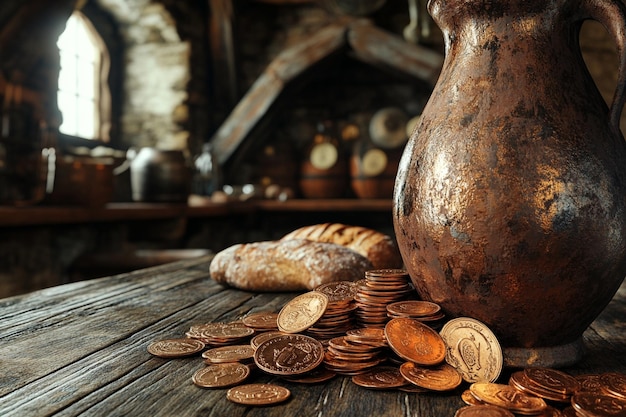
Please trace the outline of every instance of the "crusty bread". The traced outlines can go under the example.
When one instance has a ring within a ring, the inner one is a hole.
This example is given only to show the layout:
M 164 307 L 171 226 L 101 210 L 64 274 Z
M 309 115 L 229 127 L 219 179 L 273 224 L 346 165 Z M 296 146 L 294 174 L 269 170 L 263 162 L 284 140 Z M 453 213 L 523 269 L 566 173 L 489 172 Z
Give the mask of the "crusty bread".
M 289 239 L 291 240 L 270 241 L 236 244 L 217 253 L 209 266 L 211 277 L 216 281 L 239 289 L 258 292 L 271 291 L 292 291 L 311 290 L 324 283 L 335 281 L 355 281 L 364 278 L 365 271 L 372 269 L 372 265 L 368 259 L 358 253 L 343 246 L 331 243 L 315 242 L 303 239 Z
M 284 236 L 281 240 L 298 239 L 305 239 L 318 242 L 335 243 L 351 249 L 359 253 L 369 259 L 372 264 L 374 269 L 381 269 L 402 268 L 403 262 L 400 253 L 394 240 L 389 236 L 375 230 L 363 227 L 347 225 L 339 223 L 325 223 L 307 226 L 295 230 Z

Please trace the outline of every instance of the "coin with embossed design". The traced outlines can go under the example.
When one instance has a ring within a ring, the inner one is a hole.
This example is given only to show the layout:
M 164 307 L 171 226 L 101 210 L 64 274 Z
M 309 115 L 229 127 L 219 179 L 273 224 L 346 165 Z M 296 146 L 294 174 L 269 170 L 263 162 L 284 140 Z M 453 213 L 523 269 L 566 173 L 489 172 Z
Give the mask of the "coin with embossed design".
M 197 353 L 203 350 L 205 346 L 205 344 L 199 340 L 183 338 L 184 339 L 166 339 L 154 342 L 149 345 L 147 349 L 150 354 L 164 358 L 175 358 L 189 356 Z
M 336 281 L 323 284 L 315 288 L 314 290 L 325 294 L 328 298 L 329 302 L 334 303 L 341 302 L 345 302 L 354 300 L 354 296 L 356 295 L 357 289 L 356 283 L 352 281 Z
M 272 338 L 260 344 L 257 348 L 254 354 L 254 360 L 257 366 L 262 370 L 268 373 L 276 375 L 295 375 L 309 372 L 321 364 L 324 359 L 324 349 L 321 343 L 312 337 L 298 334 L 287 334 Z
M 328 303 L 328 298 L 325 294 L 315 291 L 311 291 L 300 295 L 290 300 L 281 310 L 278 314 L 277 322 L 279 330 L 288 333 L 298 333 L 303 331 L 314 325 L 323 315 L 326 310 Z
M 617 396 L 622 398 L 626 398 L 626 375 L 619 373 L 614 372 L 610 372 L 602 375 L 602 381 L 604 385 L 604 390 L 611 395 Z
M 245 361 L 245 360 L 252 359 L 254 354 L 255 349 L 250 345 L 231 345 L 221 347 L 213 348 L 203 352 L 202 356 L 206 361 L 208 363 L 221 363 Z
M 597 393 L 577 393 L 572 396 L 571 401 L 572 406 L 579 415 L 597 417 L 626 417 L 626 398 Z
M 460 409 L 455 413 L 454 417 L 515 417 L 515 415 L 506 409 L 499 407 L 491 405 L 481 404 L 483 405 L 478 405 L 466 406 Z
M 408 318 L 393 318 L 385 325 L 384 332 L 390 347 L 397 355 L 406 360 L 422 365 L 433 365 L 441 363 L 445 359 L 446 349 L 444 341 L 438 333 L 428 326 L 416 320 Z
M 250 375 L 250 368 L 247 366 L 240 363 L 233 362 L 229 363 L 214 364 L 200 369 L 193 374 L 192 381 L 195 385 L 205 388 L 222 388 L 236 385 L 244 381 Z
M 247 326 L 253 329 L 262 331 L 265 330 L 275 330 L 278 328 L 277 324 L 277 320 L 278 314 L 273 312 L 255 312 L 257 313 L 252 313 L 242 318 L 242 323 Z
M 226 396 L 228 400 L 237 403 L 247 405 L 268 405 L 282 402 L 288 399 L 291 394 L 287 388 L 272 384 L 256 383 L 237 386 L 229 389 Z
M 541 398 L 525 394 L 510 385 L 499 384 L 486 382 L 477 382 L 471 384 L 469 389 L 474 396 L 485 403 L 505 408 L 517 414 L 532 415 L 541 413 L 547 406 L 546 402 Z
M 455 368 L 445 363 L 434 366 L 427 367 L 423 366 L 419 366 L 412 362 L 406 362 L 401 365 L 399 370 L 402 376 L 408 381 L 420 387 L 435 391 L 448 391 L 457 388 L 462 382 L 462 378 Z
M 385 389 L 396 388 L 407 385 L 408 381 L 403 377 L 398 368 L 390 366 L 378 366 L 380 367 L 375 367 L 363 373 L 352 376 L 352 382 L 362 387 L 374 389 Z
M 503 365 L 503 356 L 501 347 L 495 335 L 486 325 L 479 321 L 471 318 L 463 317 L 450 320 L 441 329 L 440 334 L 446 345 L 446 351 L 445 360 L 459 371 L 466 382 L 495 382 L 500 375 Z

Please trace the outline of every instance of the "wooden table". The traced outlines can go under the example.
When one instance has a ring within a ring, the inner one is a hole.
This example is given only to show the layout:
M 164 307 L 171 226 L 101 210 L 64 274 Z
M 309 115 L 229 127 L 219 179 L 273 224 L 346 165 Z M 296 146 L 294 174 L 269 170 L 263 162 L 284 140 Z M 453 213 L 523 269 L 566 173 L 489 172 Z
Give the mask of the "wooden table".
M 434 416 L 453 416 L 455 411 L 464 405 L 459 396 L 467 384 L 453 392 L 442 394 L 409 394 L 397 391 L 379 392 L 357 386 L 346 377 L 337 377 L 329 382 L 316 385 L 303 385 L 290 383 L 255 370 L 248 382 L 274 382 L 291 389 L 292 397 L 288 402 L 271 407 L 248 407 L 228 402 L 225 389 L 202 389 L 192 384 L 191 375 L 203 365 L 200 357 L 168 360 L 151 356 L 146 349 L 151 342 L 162 338 L 181 337 L 192 324 L 235 320 L 252 311 L 278 310 L 296 294 L 251 293 L 222 287 L 211 280 L 208 273 L 210 257 L 204 257 L 95 280 L 74 283 L 0 300 L 0 416 L 84 415 L 105 416 L 278 416 L 282 417 L 331 416 Z M 624 321 L 626 286 L 622 286 L 615 298 L 584 335 L 587 352 L 582 362 L 567 370 L 574 374 L 612 370 L 626 372 L 626 325 Z

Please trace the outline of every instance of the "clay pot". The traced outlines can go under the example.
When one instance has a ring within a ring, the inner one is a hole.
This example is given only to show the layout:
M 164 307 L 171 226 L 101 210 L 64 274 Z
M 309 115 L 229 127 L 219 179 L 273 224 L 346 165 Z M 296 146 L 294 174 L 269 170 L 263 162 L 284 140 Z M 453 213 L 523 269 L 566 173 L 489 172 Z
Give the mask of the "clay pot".
M 430 0 L 429 11 L 445 36 L 446 56 L 441 74 L 401 160 L 395 185 L 393 217 L 397 240 L 406 266 L 421 297 L 439 303 L 450 316 L 469 316 L 484 322 L 494 331 L 504 348 L 505 364 L 513 366 L 541 365 L 562 366 L 576 362 L 582 355 L 581 334 L 611 300 L 626 274 L 626 146 L 618 125 L 624 102 L 626 55 L 622 47 L 617 92 L 609 110 L 587 71 L 578 46 L 578 32 L 584 19 L 595 19 L 604 25 L 619 46 L 626 42 L 626 10 L 619 0 L 584 2 L 570 0 Z

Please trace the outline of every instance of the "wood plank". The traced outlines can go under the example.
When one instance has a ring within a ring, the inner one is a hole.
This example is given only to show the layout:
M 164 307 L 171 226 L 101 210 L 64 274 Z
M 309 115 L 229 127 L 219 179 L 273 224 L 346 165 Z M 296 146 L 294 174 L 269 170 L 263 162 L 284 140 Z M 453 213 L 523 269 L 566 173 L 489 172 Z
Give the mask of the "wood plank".
M 253 311 L 277 311 L 296 294 L 252 293 L 224 287 L 211 280 L 208 271 L 211 256 L 183 261 L 117 276 L 70 284 L 11 298 L 0 300 L 0 313 L 3 317 L 0 333 L 0 363 L 4 366 L 0 378 L 0 416 L 39 416 L 55 414 L 65 416 L 96 415 L 168 416 L 172 415 L 298 417 L 329 416 L 346 417 L 365 415 L 388 416 L 451 416 L 464 404 L 459 397 L 465 386 L 448 393 L 412 394 L 395 391 L 369 391 L 352 383 L 349 377 L 338 377 L 326 383 L 311 385 L 294 384 L 256 370 L 247 382 L 270 382 L 282 385 L 291 390 L 292 398 L 285 403 L 271 407 L 248 407 L 230 403 L 225 396 L 227 389 L 202 389 L 191 384 L 191 375 L 203 365 L 200 356 L 168 360 L 154 357 L 147 352 L 147 347 L 153 340 L 181 336 L 192 324 L 213 321 L 233 321 Z M 626 284 L 623 284 L 611 303 L 585 333 L 586 355 L 580 363 L 566 370 L 574 374 L 607 371 L 626 372 L 626 334 L 623 330 L 626 304 Z

